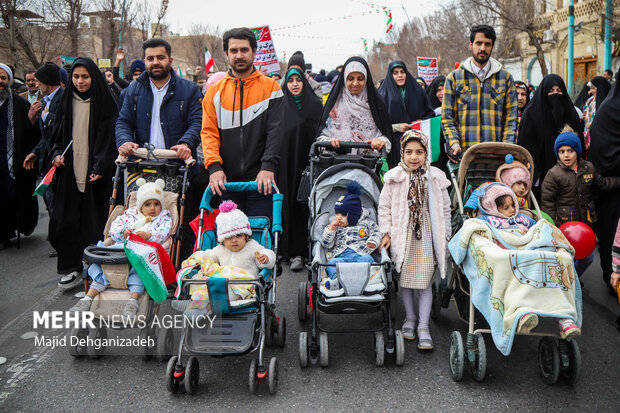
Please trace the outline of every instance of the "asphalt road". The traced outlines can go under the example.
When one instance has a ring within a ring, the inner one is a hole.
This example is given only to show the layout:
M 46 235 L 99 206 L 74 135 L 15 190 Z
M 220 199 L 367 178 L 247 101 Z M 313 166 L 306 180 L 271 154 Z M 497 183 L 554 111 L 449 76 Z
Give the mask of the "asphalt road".
M 429 353 L 419 353 L 413 342 L 406 343 L 406 361 L 404 367 L 396 367 L 390 359 L 381 369 L 374 366 L 373 342 L 371 334 L 329 335 L 330 366 L 301 369 L 298 360 L 297 339 L 302 327 L 296 318 L 297 286 L 306 273 L 292 273 L 285 264 L 283 275 L 278 280 L 278 312 L 288 319 L 287 345 L 284 349 L 266 348 L 266 358 L 277 356 L 280 369 L 279 387 L 276 395 L 269 395 L 266 383 L 261 383 L 258 395 L 250 395 L 247 389 L 248 366 L 255 353 L 240 357 L 216 358 L 200 357 L 200 379 L 198 392 L 192 396 L 182 393 L 170 396 L 165 385 L 165 361 L 143 361 L 140 357 L 113 355 L 94 360 L 88 358 L 74 359 L 64 347 L 52 349 L 35 345 L 34 340 L 21 338 L 23 334 L 33 331 L 33 311 L 69 309 L 76 300 L 72 293 L 62 293 L 56 290 L 55 259 L 46 257 L 49 247 L 45 239 L 47 222 L 46 215 L 42 213 L 40 226 L 32 236 L 24 239 L 20 251 L 13 247 L 0 252 L 0 356 L 8 359 L 0 368 L 0 410 L 32 412 L 133 411 L 271 411 L 275 412 L 346 411 L 372 412 L 381 411 L 457 412 L 470 411 L 588 411 L 605 412 L 618 411 L 620 372 L 620 334 L 613 325 L 620 306 L 604 289 L 597 258 L 584 277 L 584 334 L 579 340 L 583 367 L 580 381 L 573 388 L 561 380 L 553 386 L 545 385 L 539 376 L 537 357 L 538 338 L 518 337 L 509 357 L 501 356 L 487 335 L 488 373 L 484 383 L 475 382 L 467 370 L 463 382 L 455 383 L 450 377 L 448 363 L 449 335 L 454 330 L 466 331 L 466 325 L 457 318 L 453 302 L 431 326 L 436 349 Z M 330 325 L 344 328 L 356 323 L 377 322 L 379 315 L 329 317 Z M 403 312 L 400 303 L 397 325 L 402 324 Z M 66 330 L 59 329 L 45 334 L 65 335 Z

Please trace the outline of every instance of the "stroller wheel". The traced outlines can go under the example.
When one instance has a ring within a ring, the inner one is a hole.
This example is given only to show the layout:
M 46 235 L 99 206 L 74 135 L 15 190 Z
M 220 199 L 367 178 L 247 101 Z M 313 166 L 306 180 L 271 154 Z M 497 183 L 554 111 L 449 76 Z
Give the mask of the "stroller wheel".
M 278 378 L 278 365 L 276 357 L 272 357 L 270 360 L 268 372 L 268 378 L 269 390 L 270 394 L 274 394 L 277 392 Z
M 183 378 L 176 378 L 175 375 L 176 368 L 177 356 L 174 356 L 169 359 L 166 370 L 166 384 L 167 390 L 171 393 L 176 393 L 179 389 L 180 385 L 180 381 Z
M 538 358 L 540 371 L 545 383 L 551 385 L 558 381 L 560 370 L 560 355 L 555 340 L 549 337 L 544 337 L 539 341 L 538 352 Z
M 308 289 L 307 282 L 300 282 L 298 289 L 298 318 L 300 322 L 305 322 L 307 319 L 307 309 L 308 293 Z
M 485 378 L 487 365 L 486 348 L 485 342 L 483 337 L 481 333 L 475 333 L 475 358 L 474 362 L 471 366 L 473 378 L 478 382 L 482 382 Z
M 300 332 L 299 335 L 299 356 L 300 366 L 303 368 L 308 366 L 308 353 L 307 336 L 307 332 Z
M 159 331 L 157 338 L 157 345 L 156 350 L 158 358 L 163 361 L 167 360 L 171 356 L 174 336 L 172 329 L 166 327 L 162 327 Z
M 463 376 L 464 367 L 465 359 L 465 355 L 462 334 L 458 331 L 454 331 L 451 333 L 450 344 L 450 352 L 449 356 L 450 368 L 451 375 L 453 380 L 457 382 L 461 381 Z
M 319 347 L 320 359 L 320 363 L 322 367 L 328 367 L 329 363 L 329 354 L 328 341 L 328 337 L 327 333 L 323 332 L 320 332 L 319 337 Z
M 78 338 L 77 342 L 75 346 L 71 345 L 68 346 L 68 351 L 71 356 L 78 358 L 82 356 L 87 354 L 87 348 L 80 344 L 88 335 L 88 330 L 83 328 L 79 328 L 75 327 L 70 331 L 69 336 Z
M 252 394 L 256 394 L 258 390 L 257 364 L 258 364 L 256 359 L 252 359 L 249 367 L 248 386 L 249 392 Z
M 88 339 L 90 343 L 96 343 L 100 340 L 103 340 L 107 339 L 107 331 L 105 327 L 96 327 L 93 329 L 89 329 Z M 106 348 L 102 345 L 98 348 L 94 345 L 88 345 L 87 350 L 89 357 L 93 359 L 97 359 L 101 357 L 105 352 Z
M 192 394 L 196 391 L 199 381 L 199 363 L 197 357 L 191 356 L 188 360 L 187 364 L 185 368 L 184 379 L 183 379 L 185 390 L 187 394 Z
M 435 282 L 433 282 L 432 285 L 432 298 L 431 317 L 433 320 L 437 320 L 440 314 L 442 305 L 442 299 L 441 294 Z
M 143 346 L 142 345 L 140 349 L 142 357 L 145 361 L 152 359 L 153 355 L 154 348 L 148 346 L 149 338 L 153 338 L 150 333 L 151 329 L 147 327 L 141 329 L 139 337 L 141 342 L 148 343 Z
M 568 384 L 573 385 L 577 382 L 580 376 L 581 368 L 581 359 L 579 347 L 577 341 L 573 340 L 562 340 L 559 345 L 562 362 L 566 357 L 568 362 L 566 368 L 564 362 L 561 371 L 562 375 Z
M 286 339 L 286 318 L 284 317 L 279 317 L 276 322 L 277 326 L 277 345 L 281 348 L 285 347 Z
M 270 311 L 267 311 L 265 318 L 265 346 L 269 347 L 273 346 L 273 326 L 274 322 L 272 314 Z
M 375 332 L 375 362 L 376 366 L 380 367 L 384 365 L 385 355 L 385 344 L 383 332 L 379 331 L 380 332 Z
M 396 366 L 403 366 L 405 359 L 405 346 L 404 337 L 401 330 L 395 330 L 395 347 L 396 351 L 395 362 Z

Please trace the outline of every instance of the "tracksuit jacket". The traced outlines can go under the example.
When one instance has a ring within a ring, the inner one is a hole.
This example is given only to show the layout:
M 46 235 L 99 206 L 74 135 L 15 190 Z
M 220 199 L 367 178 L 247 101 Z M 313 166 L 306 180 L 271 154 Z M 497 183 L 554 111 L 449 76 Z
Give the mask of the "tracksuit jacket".
M 237 79 L 230 70 L 224 78 L 210 87 L 203 100 L 203 117 L 201 135 L 206 167 L 211 174 L 222 169 L 225 173 L 228 181 L 253 181 L 260 170 L 276 172 L 279 164 L 280 150 L 283 132 L 282 127 L 282 112 L 283 93 L 277 82 L 254 69 L 250 75 L 243 79 Z
M 461 63 L 460 67 L 447 76 L 444 85 L 444 96 L 442 106 L 442 128 L 449 146 L 458 143 L 464 151 L 475 144 L 482 142 L 505 142 L 516 143 L 518 109 L 515 85 L 512 77 L 496 59 L 490 59 L 490 68 L 482 82 L 471 70 L 471 57 Z

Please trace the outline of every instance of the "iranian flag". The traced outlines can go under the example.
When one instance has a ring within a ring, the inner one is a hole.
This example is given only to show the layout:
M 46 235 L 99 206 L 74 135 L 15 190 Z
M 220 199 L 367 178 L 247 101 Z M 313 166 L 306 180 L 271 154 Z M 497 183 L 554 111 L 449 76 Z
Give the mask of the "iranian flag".
M 214 65 L 214 60 L 207 48 L 205 45 L 205 74 L 211 73 L 210 72 Z
M 166 285 L 175 282 L 175 277 L 176 273 L 171 260 L 167 253 L 160 244 L 153 242 L 147 241 L 134 234 L 130 233 L 128 238 L 125 242 L 124 249 L 130 263 L 136 271 L 143 283 L 148 294 L 155 302 L 160 303 L 164 301 L 168 295 Z
M 40 183 L 35 189 L 33 193 L 33 196 L 39 195 L 42 196 L 44 195 L 48 186 L 49 186 L 53 179 L 56 170 L 56 166 L 52 166 L 41 181 Z
M 440 146 L 441 124 L 441 116 L 435 116 L 435 117 L 428 119 L 412 123 L 412 129 L 419 130 L 429 137 L 430 144 L 429 153 L 429 159 L 433 162 L 437 161 L 439 157 L 440 153 Z

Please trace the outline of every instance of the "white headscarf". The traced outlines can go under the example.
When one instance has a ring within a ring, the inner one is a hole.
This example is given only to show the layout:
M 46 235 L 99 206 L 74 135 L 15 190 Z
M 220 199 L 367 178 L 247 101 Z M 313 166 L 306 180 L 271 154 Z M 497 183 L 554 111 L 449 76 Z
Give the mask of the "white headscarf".
M 377 127 L 373 118 L 368 101 L 367 84 L 359 95 L 353 95 L 348 89 L 345 83 L 332 110 L 330 111 L 323 134 L 329 138 L 347 141 L 364 142 L 368 142 L 383 135 Z M 365 66 L 361 63 L 356 61 L 352 61 L 343 69 L 345 81 L 349 73 L 357 72 L 361 73 L 367 79 L 367 72 Z

